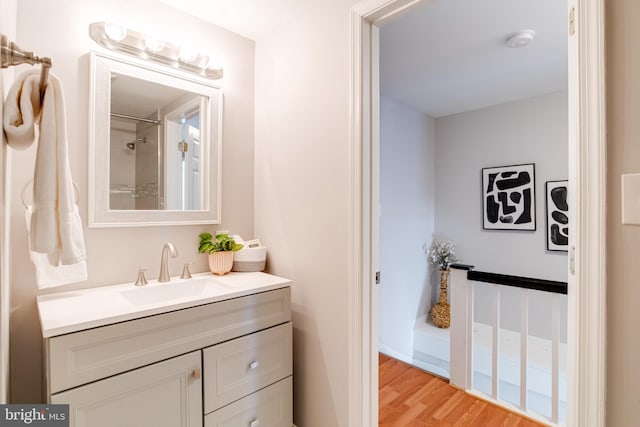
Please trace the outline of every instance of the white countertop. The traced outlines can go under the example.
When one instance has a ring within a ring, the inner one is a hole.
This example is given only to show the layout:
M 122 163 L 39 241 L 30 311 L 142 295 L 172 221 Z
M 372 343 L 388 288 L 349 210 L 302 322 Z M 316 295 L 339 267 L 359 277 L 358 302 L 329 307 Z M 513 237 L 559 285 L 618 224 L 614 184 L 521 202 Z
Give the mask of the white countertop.
M 168 283 L 159 283 L 155 280 L 151 281 L 145 286 L 137 287 L 132 283 L 107 286 L 88 289 L 50 294 L 36 297 L 43 336 L 46 338 L 110 324 L 229 299 L 290 286 L 290 280 L 260 272 L 238 272 L 216 277 L 210 273 L 194 274 L 192 279 L 185 280 L 174 278 Z

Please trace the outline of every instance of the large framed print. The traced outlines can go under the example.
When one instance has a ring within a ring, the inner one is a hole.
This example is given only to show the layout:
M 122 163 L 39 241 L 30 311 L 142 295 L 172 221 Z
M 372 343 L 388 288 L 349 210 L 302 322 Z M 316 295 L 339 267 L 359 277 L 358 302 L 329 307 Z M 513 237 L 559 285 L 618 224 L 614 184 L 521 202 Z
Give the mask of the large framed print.
M 490 230 L 523 230 L 536 231 L 535 202 L 535 164 L 522 164 L 518 165 L 482 168 L 483 225 L 483 229 Z
M 561 181 L 549 181 L 545 183 L 546 205 L 547 250 L 552 251 L 568 251 L 568 246 L 570 223 L 569 225 L 568 186 L 568 180 Z

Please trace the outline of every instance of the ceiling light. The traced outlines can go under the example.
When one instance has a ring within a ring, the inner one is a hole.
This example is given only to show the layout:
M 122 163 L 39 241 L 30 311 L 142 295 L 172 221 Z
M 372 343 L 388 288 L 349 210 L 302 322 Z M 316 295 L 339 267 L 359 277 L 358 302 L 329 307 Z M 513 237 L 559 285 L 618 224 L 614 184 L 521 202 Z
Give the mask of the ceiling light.
M 210 79 L 219 79 L 223 77 L 223 69 L 218 66 L 214 68 L 206 65 L 211 59 L 207 56 L 188 48 L 180 48 L 173 44 L 114 24 L 102 22 L 90 24 L 89 29 L 90 37 L 99 44 L 108 49 L 166 65 Z
M 535 34 L 535 30 L 523 30 L 513 33 L 508 36 L 505 41 L 507 45 L 512 48 L 518 48 L 523 47 L 529 44 L 533 39 Z

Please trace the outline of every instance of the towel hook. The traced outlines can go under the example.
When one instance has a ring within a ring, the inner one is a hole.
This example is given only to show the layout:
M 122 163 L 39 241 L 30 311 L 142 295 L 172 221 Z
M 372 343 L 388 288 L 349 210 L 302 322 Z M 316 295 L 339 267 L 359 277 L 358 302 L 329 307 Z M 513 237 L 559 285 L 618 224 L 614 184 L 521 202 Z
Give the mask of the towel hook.
M 21 200 L 23 205 L 26 210 L 29 206 L 26 199 L 27 194 L 27 190 L 29 189 L 33 182 L 33 179 L 30 179 L 24 186 L 21 192 Z M 76 205 L 77 204 L 79 203 L 79 189 L 75 182 L 73 182 L 74 193 Z

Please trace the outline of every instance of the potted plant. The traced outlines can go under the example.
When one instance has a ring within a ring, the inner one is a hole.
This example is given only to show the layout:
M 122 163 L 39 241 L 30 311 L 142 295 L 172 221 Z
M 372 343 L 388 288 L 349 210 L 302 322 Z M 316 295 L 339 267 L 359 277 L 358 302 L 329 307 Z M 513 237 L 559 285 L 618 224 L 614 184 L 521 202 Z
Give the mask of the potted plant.
M 438 302 L 433 306 L 430 312 L 431 318 L 435 326 L 442 328 L 448 328 L 450 325 L 450 306 L 448 300 L 448 276 L 450 272 L 449 268 L 451 264 L 457 261 L 455 254 L 454 245 L 452 242 L 442 242 L 434 240 L 430 249 L 428 257 L 430 262 L 438 267 L 440 272 L 440 285 Z
M 210 233 L 204 232 L 199 235 L 200 240 L 199 247 L 199 253 L 204 253 L 209 255 L 209 266 L 212 273 L 218 275 L 223 275 L 231 271 L 233 264 L 233 253 L 243 248 L 243 244 L 237 244 L 231 236 L 225 232 L 216 233 L 215 239 Z

